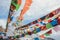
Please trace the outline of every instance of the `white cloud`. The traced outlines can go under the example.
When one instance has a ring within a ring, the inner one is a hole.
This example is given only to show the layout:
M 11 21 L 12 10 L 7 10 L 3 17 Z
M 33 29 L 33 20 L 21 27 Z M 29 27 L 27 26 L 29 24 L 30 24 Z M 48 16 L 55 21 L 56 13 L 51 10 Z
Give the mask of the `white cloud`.
M 48 14 L 54 10 L 60 7 L 60 1 L 58 0 L 59 1 L 55 0 L 33 0 L 33 2 L 30 8 L 26 13 L 24 16 L 24 18 L 23 22 L 27 20 L 30 20 L 28 21 L 27 22 L 30 22 L 39 18 Z M 32 21 L 32 19 L 33 19 L 33 20 Z M 27 24 L 28 24 L 29 23 L 27 23 Z
M 1 26 L 5 29 L 6 28 L 6 24 L 7 20 L 3 19 L 0 19 L 0 26 Z

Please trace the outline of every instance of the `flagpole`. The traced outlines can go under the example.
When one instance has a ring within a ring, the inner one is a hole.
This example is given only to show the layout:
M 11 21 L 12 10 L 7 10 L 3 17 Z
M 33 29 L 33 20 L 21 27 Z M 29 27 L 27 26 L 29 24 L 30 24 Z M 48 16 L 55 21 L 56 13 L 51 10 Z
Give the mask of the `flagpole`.
M 6 28 L 5 32 L 7 32 L 8 28 L 8 23 L 10 16 L 10 11 L 9 9 L 9 13 L 7 21 Z
M 8 28 L 8 25 L 12 20 L 11 16 L 15 13 L 12 11 L 16 10 L 17 11 L 18 10 L 21 3 L 21 0 L 11 0 L 11 3 L 9 13 L 7 21 L 6 28 L 5 32 L 7 32 Z M 19 1 L 19 2 L 18 3 L 18 1 Z

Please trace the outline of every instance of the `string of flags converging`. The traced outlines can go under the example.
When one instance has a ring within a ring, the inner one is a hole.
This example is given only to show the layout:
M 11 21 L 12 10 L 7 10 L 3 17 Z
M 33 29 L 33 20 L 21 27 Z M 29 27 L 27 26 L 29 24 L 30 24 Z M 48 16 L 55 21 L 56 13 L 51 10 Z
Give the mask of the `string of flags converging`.
M 26 36 L 24 35 L 30 35 L 35 34 L 43 30 L 40 29 L 46 30 L 50 28 L 52 28 L 57 25 L 58 25 L 58 22 L 55 18 L 54 20 L 51 21 L 53 22 L 47 23 L 45 27 L 44 26 L 40 27 L 36 26 L 35 30 L 32 31 L 32 33 L 30 29 L 27 29 L 27 33 L 25 34 L 23 31 L 19 33 L 22 33 L 23 36 L 22 37 Z M 42 29 L 42 27 L 43 27 L 43 28 Z M 20 31 L 21 31 L 21 30 L 20 29 Z M 20 36 L 21 36 L 21 35 L 20 34 Z
M 43 21 L 40 20 L 39 22 L 36 22 L 40 24 L 33 23 L 37 25 L 31 27 L 31 29 L 29 28 L 29 26 L 24 26 L 24 27 L 20 28 L 17 29 L 17 33 L 19 33 L 20 34 L 21 33 L 21 35 L 16 35 L 12 37 L 16 37 L 17 38 L 17 37 L 24 37 L 25 35 L 32 35 L 32 34 L 35 34 L 41 31 L 46 30 L 51 28 L 54 28 L 56 25 L 59 25 L 60 23 L 58 20 L 60 20 L 60 12 L 59 11 L 58 12 L 56 10 L 55 13 L 50 13 L 53 14 L 51 17 L 46 16 L 46 17 L 44 15 L 45 19 Z M 25 31 L 23 31 L 25 28 L 26 32 Z M 18 32 L 18 30 L 21 30 Z M 46 18 L 48 19 L 46 20 Z M 46 24 L 45 22 L 47 22 Z M 40 18 L 43 19 L 43 18 Z M 43 25 L 41 26 L 41 25 Z M 31 30 L 32 29 L 32 31 Z M 19 32 L 21 32 L 19 33 Z M 48 17 L 48 18 L 47 17 Z M 44 21 L 44 22 L 43 22 Z

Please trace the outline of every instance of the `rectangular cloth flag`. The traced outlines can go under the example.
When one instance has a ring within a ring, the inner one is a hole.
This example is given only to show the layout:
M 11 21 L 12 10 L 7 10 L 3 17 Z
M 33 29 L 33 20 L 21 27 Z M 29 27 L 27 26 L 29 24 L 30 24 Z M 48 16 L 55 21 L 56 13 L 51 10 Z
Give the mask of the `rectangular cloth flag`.
M 58 25 L 54 27 L 54 29 L 56 32 L 60 31 L 60 25 Z

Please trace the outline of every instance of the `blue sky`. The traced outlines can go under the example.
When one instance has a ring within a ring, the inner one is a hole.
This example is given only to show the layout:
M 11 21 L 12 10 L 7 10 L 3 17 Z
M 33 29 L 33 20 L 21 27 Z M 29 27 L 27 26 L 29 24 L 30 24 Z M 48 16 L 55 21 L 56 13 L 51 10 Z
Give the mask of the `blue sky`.
M 12 0 L 0 0 L 0 26 L 3 26 L 3 28 L 6 28 L 6 24 L 8 15 L 10 5 L 10 1 Z
M 48 14 L 49 13 L 53 11 L 51 10 L 54 10 L 60 7 L 60 0 L 56 1 L 58 0 L 33 0 L 33 2 L 30 8 L 26 13 L 24 16 L 24 19 L 22 23 L 24 24 L 24 25 L 29 23 L 43 16 Z M 9 9 L 11 1 L 12 0 L 0 0 L 0 24 L 1 26 L 2 24 L 5 29 L 7 18 L 9 13 Z M 15 17 L 17 17 L 18 14 L 19 16 L 20 10 L 21 9 L 22 9 L 24 4 L 24 0 L 21 1 L 23 1 L 22 4 L 22 5 L 16 13 Z M 3 24 L 4 22 L 4 25 Z
M 0 0 L 0 18 L 2 19 L 6 19 L 9 11 L 10 1 L 11 0 Z

